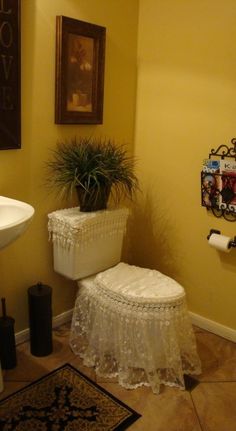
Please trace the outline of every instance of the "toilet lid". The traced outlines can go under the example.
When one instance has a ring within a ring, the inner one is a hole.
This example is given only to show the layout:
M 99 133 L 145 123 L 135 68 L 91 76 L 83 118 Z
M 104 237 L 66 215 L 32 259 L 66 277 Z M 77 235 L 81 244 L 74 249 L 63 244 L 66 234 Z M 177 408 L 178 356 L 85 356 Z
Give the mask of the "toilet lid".
M 141 302 L 163 302 L 170 301 L 182 298 L 185 294 L 183 287 L 174 280 L 158 271 L 126 264 L 127 263 L 119 263 L 118 265 L 96 275 L 94 282 L 102 289 L 110 290 L 113 293 L 130 298 L 130 300 Z

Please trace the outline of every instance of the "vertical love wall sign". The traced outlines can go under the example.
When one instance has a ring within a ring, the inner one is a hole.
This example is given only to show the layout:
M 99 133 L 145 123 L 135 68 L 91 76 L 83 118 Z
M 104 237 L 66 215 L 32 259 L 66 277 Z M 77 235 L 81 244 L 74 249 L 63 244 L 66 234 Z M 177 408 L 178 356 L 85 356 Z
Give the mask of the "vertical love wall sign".
M 20 0 L 0 0 L 0 149 L 16 149 L 21 147 L 21 115 L 20 84 L 21 80 L 20 67 Z

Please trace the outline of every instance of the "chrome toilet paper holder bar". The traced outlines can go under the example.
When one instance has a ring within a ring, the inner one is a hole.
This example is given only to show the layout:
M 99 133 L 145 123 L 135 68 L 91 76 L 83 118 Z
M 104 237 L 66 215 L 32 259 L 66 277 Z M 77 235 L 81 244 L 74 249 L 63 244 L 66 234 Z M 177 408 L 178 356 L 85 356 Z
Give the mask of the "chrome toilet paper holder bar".
M 211 235 L 214 234 L 219 234 L 220 236 L 221 232 L 221 231 L 215 229 L 211 229 L 209 235 L 207 237 L 208 241 L 209 240 Z M 229 244 L 229 248 L 234 247 L 236 247 L 236 235 L 233 240 L 231 240 Z

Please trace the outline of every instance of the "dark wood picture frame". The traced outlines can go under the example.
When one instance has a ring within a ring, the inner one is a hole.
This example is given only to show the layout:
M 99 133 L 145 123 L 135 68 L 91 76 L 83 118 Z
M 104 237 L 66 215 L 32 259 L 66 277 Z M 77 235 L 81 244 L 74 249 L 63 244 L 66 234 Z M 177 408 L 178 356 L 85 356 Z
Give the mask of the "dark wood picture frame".
M 64 16 L 56 16 L 56 84 L 55 107 L 55 124 L 101 124 L 103 120 L 104 75 L 105 55 L 105 46 L 106 28 Z
M 13 149 L 17 149 L 21 148 L 21 50 L 20 19 L 20 0 L 1 0 L 0 3 L 0 150 Z

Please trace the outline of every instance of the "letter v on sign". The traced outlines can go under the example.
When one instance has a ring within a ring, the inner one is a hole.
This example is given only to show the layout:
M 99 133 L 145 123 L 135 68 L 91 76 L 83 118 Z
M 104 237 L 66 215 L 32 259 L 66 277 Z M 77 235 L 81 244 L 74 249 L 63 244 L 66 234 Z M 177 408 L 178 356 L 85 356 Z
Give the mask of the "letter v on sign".
M 5 55 L 1 54 L 3 68 L 5 80 L 7 81 L 9 78 L 10 73 L 12 65 L 13 60 L 13 56 Z

